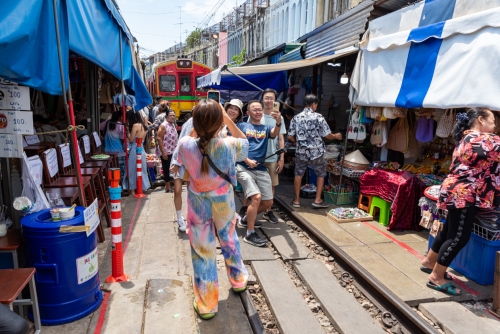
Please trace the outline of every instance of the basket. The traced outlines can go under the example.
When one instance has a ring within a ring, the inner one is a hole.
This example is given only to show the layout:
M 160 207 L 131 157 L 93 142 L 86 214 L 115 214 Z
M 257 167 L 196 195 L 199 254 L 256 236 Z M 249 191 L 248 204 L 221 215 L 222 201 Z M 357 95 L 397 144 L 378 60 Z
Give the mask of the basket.
M 330 192 L 324 191 L 324 201 L 330 204 L 340 205 L 353 204 L 357 204 L 359 195 L 359 192 L 340 193 L 340 194 L 334 192 Z M 337 201 L 337 196 L 338 198 L 338 204 Z
M 348 168 L 344 168 L 342 171 L 343 175 L 347 177 L 354 178 L 360 178 L 365 172 L 365 170 L 355 170 Z
M 474 223 L 473 226 L 473 233 L 486 240 L 491 241 L 496 241 L 500 240 L 500 231 L 497 231 L 487 227 Z

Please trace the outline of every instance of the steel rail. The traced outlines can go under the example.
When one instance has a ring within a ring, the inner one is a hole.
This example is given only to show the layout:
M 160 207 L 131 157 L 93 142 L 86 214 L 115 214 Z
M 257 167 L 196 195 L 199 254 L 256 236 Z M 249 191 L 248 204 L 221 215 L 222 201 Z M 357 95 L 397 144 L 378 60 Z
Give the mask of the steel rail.
M 423 333 L 437 333 L 437 330 L 412 310 L 413 309 L 391 291 L 370 273 L 361 266 L 338 246 L 304 218 L 290 209 L 288 205 L 280 198 L 276 196 L 274 199 L 287 213 L 299 222 L 331 251 L 337 259 L 339 259 L 350 267 L 350 268 L 357 276 L 362 278 L 367 284 L 387 300 L 387 302 L 396 308 L 400 316 L 404 316 L 408 321 Z M 406 323 L 402 323 L 404 326 Z

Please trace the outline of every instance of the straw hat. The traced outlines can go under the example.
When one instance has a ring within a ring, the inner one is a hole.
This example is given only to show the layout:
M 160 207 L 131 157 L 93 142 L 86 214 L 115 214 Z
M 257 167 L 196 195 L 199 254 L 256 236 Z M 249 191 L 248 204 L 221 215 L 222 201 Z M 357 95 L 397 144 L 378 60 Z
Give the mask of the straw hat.
M 365 170 L 369 167 L 370 163 L 359 150 L 357 150 L 345 156 L 344 161 L 344 166 L 357 170 Z

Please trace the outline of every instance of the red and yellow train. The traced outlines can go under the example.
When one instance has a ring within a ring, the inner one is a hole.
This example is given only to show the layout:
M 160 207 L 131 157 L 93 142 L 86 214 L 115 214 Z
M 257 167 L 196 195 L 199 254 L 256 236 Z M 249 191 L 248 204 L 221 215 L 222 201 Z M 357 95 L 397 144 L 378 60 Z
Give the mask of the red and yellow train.
M 206 98 L 207 92 L 203 89 L 197 89 L 196 80 L 200 77 L 205 75 L 211 72 L 210 67 L 190 59 L 177 59 L 177 60 L 158 63 L 149 77 L 146 83 L 149 91 L 152 96 L 161 96 L 164 100 L 168 100 L 172 102 L 171 108 L 176 112 L 177 119 L 185 120 L 190 117 L 192 108 L 200 98 Z

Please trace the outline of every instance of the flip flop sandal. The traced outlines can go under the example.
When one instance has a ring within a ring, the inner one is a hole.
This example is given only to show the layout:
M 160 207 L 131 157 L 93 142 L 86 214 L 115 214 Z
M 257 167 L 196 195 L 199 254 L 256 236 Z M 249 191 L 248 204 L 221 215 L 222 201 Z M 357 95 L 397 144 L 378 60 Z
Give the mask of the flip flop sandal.
M 422 266 L 421 265 L 420 270 L 425 273 L 430 274 L 432 273 L 432 269 L 427 268 L 427 267 Z M 445 272 L 444 278 L 447 280 L 453 280 L 453 277 L 447 272 Z
M 449 283 L 444 284 L 439 286 L 435 284 L 430 281 L 429 281 L 425 284 L 430 288 L 439 291 L 451 296 L 459 296 L 463 293 L 459 292 L 457 292 L 457 289 L 453 284 Z
M 200 317 L 205 320 L 209 320 L 215 317 L 216 313 L 209 313 L 201 314 L 199 310 L 195 301 L 193 301 L 193 306 L 195 310 Z

